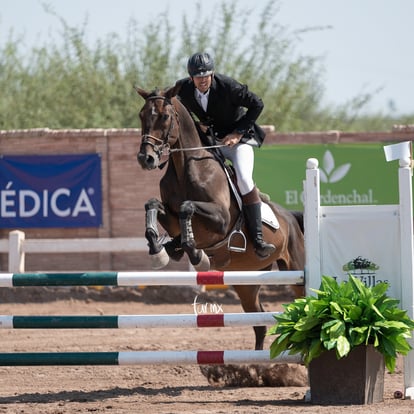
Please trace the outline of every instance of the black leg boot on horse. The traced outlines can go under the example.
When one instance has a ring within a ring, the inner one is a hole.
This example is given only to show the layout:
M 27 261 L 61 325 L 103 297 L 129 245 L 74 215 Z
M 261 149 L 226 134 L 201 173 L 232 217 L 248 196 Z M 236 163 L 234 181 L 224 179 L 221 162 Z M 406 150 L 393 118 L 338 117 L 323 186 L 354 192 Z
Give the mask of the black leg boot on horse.
M 252 191 L 242 196 L 243 204 L 243 210 L 245 217 L 247 230 L 252 240 L 257 255 L 263 258 L 267 257 L 275 252 L 276 248 L 273 244 L 267 243 L 263 240 L 261 206 L 261 202 L 257 188 L 255 186 Z

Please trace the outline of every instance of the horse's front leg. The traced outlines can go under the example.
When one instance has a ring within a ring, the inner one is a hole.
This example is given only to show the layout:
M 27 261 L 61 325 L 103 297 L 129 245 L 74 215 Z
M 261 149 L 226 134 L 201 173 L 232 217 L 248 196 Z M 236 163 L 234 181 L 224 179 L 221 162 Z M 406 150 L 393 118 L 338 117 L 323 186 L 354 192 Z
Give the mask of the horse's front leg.
M 192 226 L 192 218 L 196 210 L 195 204 L 191 201 L 186 201 L 181 204 L 179 215 L 179 219 L 181 234 L 181 246 L 188 256 L 191 263 L 197 271 L 206 271 L 210 269 L 210 261 L 205 252 L 201 249 L 197 249 Z
M 148 242 L 149 252 L 151 260 L 151 265 L 152 269 L 160 269 L 166 266 L 169 262 L 169 257 L 164 247 L 161 243 L 159 239 L 159 235 L 157 223 L 158 215 L 159 211 L 160 212 L 164 213 L 164 208 L 161 202 L 154 198 L 148 201 L 145 205 L 145 221 L 146 223 L 145 236 Z

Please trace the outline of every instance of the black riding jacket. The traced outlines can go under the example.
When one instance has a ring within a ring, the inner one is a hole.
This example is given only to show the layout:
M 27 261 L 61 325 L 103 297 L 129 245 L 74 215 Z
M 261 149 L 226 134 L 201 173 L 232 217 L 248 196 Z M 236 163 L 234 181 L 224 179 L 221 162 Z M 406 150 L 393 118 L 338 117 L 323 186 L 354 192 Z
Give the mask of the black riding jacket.
M 210 89 L 207 109 L 206 113 L 202 108 L 195 97 L 195 86 L 190 77 L 179 80 L 180 89 L 177 95 L 190 113 L 203 124 L 209 126 L 212 130 L 216 139 L 220 139 L 234 131 L 244 134 L 241 141 L 256 146 L 261 146 L 265 137 L 265 133 L 256 123 L 256 121 L 262 111 L 264 106 L 262 100 L 256 95 L 247 89 L 248 87 L 227 76 L 214 73 Z

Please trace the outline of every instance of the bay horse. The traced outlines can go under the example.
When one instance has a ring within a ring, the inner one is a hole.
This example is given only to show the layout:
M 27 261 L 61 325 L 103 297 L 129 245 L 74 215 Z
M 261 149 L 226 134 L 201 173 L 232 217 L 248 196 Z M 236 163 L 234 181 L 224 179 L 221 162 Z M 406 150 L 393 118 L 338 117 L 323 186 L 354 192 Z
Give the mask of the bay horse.
M 139 113 L 142 137 L 137 159 L 141 167 L 146 170 L 152 170 L 163 166 L 162 158 L 165 154 L 167 166 L 159 185 L 161 201 L 155 198 L 150 199 L 145 205 L 146 230 L 144 235 L 148 241 L 149 252 L 153 269 L 160 269 L 168 264 L 170 257 L 178 261 L 185 252 L 196 271 L 206 271 L 212 269 L 221 271 L 242 270 L 270 270 L 275 262 L 280 270 L 303 270 L 305 262 L 303 230 L 300 225 L 300 217 L 272 202 L 267 203 L 275 214 L 280 227 L 276 230 L 264 224 L 263 229 L 264 240 L 276 246 L 276 252 L 265 258 L 261 258 L 256 255 L 254 248 L 243 223 L 241 209 L 222 164 L 212 152 L 203 145 L 193 118 L 177 97 L 177 87 L 148 92 L 138 87 L 133 87 L 146 102 Z M 260 286 L 233 286 L 240 299 L 244 312 L 263 312 L 259 297 Z M 266 327 L 254 326 L 256 340 L 254 349 L 263 349 Z M 173 240 L 165 243 L 160 239 L 157 224 L 157 220 Z M 303 292 L 303 287 L 297 287 L 296 295 Z

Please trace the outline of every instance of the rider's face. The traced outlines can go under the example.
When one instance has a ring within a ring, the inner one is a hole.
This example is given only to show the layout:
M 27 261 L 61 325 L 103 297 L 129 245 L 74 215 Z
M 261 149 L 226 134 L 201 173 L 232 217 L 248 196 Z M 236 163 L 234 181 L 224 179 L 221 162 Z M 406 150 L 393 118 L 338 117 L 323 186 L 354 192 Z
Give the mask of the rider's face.
M 203 93 L 207 92 L 211 85 L 212 81 L 212 75 L 208 75 L 208 76 L 197 77 L 193 77 L 192 79 L 194 83 L 196 88 L 202 93 Z

